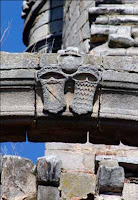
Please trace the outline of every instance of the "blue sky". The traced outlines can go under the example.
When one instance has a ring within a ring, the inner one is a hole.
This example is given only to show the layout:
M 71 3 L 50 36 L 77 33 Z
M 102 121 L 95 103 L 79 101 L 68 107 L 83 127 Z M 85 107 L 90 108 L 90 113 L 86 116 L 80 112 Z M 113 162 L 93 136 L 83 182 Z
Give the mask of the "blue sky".
M 21 18 L 22 0 L 0 0 L 0 7 L 1 19 L 0 17 L 1 22 L 0 26 L 1 34 L 1 38 L 5 30 L 8 26 L 9 28 L 9 29 L 4 36 L 1 47 L 1 51 L 14 52 L 21 52 L 25 51 L 26 48 L 23 43 L 22 40 L 23 21 Z M 20 156 L 25 157 L 31 159 L 35 164 L 37 157 L 40 157 L 44 155 L 44 143 L 31 143 L 27 142 L 25 143 L 2 143 L 1 146 L 1 150 L 3 154 L 13 154 L 13 155 L 17 154 Z

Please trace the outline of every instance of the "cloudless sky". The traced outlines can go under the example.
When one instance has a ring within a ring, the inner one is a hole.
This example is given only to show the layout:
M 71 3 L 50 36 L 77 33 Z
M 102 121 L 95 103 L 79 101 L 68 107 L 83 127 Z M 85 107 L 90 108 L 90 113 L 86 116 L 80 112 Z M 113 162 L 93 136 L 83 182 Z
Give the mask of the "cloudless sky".
M 1 22 L 0 23 L 0 31 L 1 33 L 0 38 L 1 38 L 6 28 L 9 27 L 9 29 L 4 36 L 1 47 L 1 51 L 14 52 L 21 52 L 25 51 L 26 47 L 24 45 L 22 41 L 22 35 L 23 25 L 24 23 L 22 18 L 21 20 L 22 0 L 0 0 L 0 18 Z M 31 159 L 35 164 L 37 157 L 40 157 L 44 155 L 44 143 L 28 143 L 30 142 L 22 143 L 12 143 L 8 142 L 10 143 L 2 143 L 1 146 L 1 150 L 3 154 L 13 154 L 13 155 L 17 154 L 20 156 L 25 157 Z

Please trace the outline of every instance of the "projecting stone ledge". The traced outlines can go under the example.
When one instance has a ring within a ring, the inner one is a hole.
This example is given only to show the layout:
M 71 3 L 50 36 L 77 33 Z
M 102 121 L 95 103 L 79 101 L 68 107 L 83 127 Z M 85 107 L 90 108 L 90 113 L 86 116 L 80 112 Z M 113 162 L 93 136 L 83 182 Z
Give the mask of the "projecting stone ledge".
M 66 50 L 62 51 L 57 54 L 30 54 L 26 53 L 16 54 L 1 52 L 1 74 L 0 78 L 1 84 L 1 103 L 0 118 L 1 132 L 0 141 L 26 141 L 26 132 L 29 140 L 29 141 L 38 142 L 78 142 L 85 143 L 87 139 L 87 131 L 90 135 L 90 142 L 96 143 L 117 144 L 121 141 L 125 144 L 134 145 L 138 145 L 138 127 L 137 123 L 138 119 L 138 103 L 137 99 L 138 93 L 137 91 L 138 87 L 138 56 L 107 56 L 81 55 L 76 48 L 69 48 Z M 116 127 L 114 131 L 111 131 L 113 126 Z

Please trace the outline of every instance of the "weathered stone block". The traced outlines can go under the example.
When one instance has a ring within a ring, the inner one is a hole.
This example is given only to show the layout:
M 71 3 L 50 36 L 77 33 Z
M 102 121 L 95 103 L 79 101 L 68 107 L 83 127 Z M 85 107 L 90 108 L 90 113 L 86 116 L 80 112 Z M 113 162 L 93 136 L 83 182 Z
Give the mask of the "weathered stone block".
M 104 159 L 108 161 L 108 160 L 112 160 L 116 159 L 118 161 L 119 165 L 123 167 L 126 173 L 128 172 L 129 173 L 133 173 L 131 174 L 135 173 L 133 174 L 137 173 L 138 169 L 138 163 L 137 154 L 137 150 L 135 150 L 135 155 L 134 152 L 130 154 L 132 155 L 130 156 L 125 155 L 123 156 L 107 155 L 97 155 L 95 159 L 96 164 L 96 168 L 98 168 L 100 161 L 102 161 Z M 133 154 L 133 158 L 132 156 Z
M 103 81 L 102 85 L 107 87 L 108 86 L 109 88 L 114 87 L 118 89 L 118 88 L 127 89 L 125 88 L 134 89 L 138 88 L 138 82 L 137 73 L 133 73 L 123 72 L 124 71 L 120 72 L 112 70 L 106 70 L 105 72 L 105 69 L 102 73 L 102 77 Z
M 60 176 L 61 172 L 61 168 L 62 164 L 60 160 L 59 160 L 54 156 L 47 156 L 49 157 L 44 157 L 38 158 L 37 163 L 37 181 L 39 185 L 59 186 Z
M 102 42 L 106 42 L 108 39 L 108 35 L 111 34 L 116 33 L 118 29 L 118 26 L 104 25 L 98 25 L 92 24 L 91 27 L 91 42 L 93 43 Z
M 2 178 L 2 196 L 4 199 L 13 200 L 17 199 L 17 200 L 21 199 L 36 200 L 36 178 L 34 174 L 33 175 L 34 170 L 34 166 L 32 162 L 30 160 L 16 156 L 4 156 L 3 159 Z
M 51 53 L 53 54 L 49 53 L 43 53 L 45 54 L 41 54 L 40 57 L 40 67 L 42 68 L 46 66 L 46 65 L 53 64 L 57 64 L 57 60 L 58 54 L 56 53 Z
M 123 199 L 128 200 L 137 200 L 138 198 L 138 184 L 130 183 L 126 183 L 124 184 L 123 195 Z
M 118 165 L 116 161 L 112 160 L 114 161 L 110 160 L 112 161 L 101 161 L 100 167 L 99 167 L 97 175 L 97 185 L 99 193 L 111 193 L 109 192 L 117 193 L 121 193 L 123 188 L 124 182 L 124 169 L 122 167 L 116 166 Z
M 93 7 L 89 9 L 89 14 L 92 15 L 103 15 L 118 14 L 126 14 L 130 15 L 128 14 L 132 15 L 133 13 L 133 9 L 134 9 L 133 5 L 128 6 L 126 5 L 119 5 L 121 4 L 114 5 L 108 4 L 111 6 L 109 6 L 105 4 L 106 5 L 102 4 L 104 5 L 97 7 Z M 112 3 L 111 1 L 110 3 Z
M 132 27 L 131 33 L 133 37 L 138 37 L 138 28 L 135 27 L 135 28 Z
M 38 189 L 37 200 L 59 200 L 59 192 L 58 188 L 49 186 L 40 186 L 39 184 Z
M 120 94 L 119 90 L 116 90 L 112 91 L 112 93 L 107 90 L 103 90 L 103 91 L 101 99 L 101 103 L 100 116 L 103 117 L 109 117 L 113 119 L 115 118 L 124 119 L 138 119 L 138 113 L 137 106 L 138 108 L 137 97 L 137 93 L 131 91 L 127 91 L 127 92 L 124 90 L 122 91 L 123 95 Z M 133 104 L 131 103 L 133 100 Z
M 123 200 L 121 196 L 111 195 L 99 195 L 101 196 L 95 196 L 97 197 L 93 200 Z
M 84 10 L 79 17 L 77 21 L 76 29 L 77 33 L 81 28 L 83 25 L 84 27 L 84 25 L 88 20 L 88 11 L 86 10 Z
M 122 57 L 126 55 L 126 49 L 124 48 L 110 48 L 108 47 L 108 43 L 103 43 L 105 44 L 95 47 L 92 51 L 91 49 L 90 54 L 94 55 L 95 56 L 122 56 Z
M 24 116 L 22 115 L 30 116 L 34 116 L 35 108 L 35 94 L 33 89 L 29 88 L 14 88 L 16 89 L 11 88 L 11 89 L 4 88 L 2 89 L 1 90 L 1 108 L 0 113 L 1 111 L 1 116 L 16 115 Z
M 110 167 L 119 167 L 118 161 L 115 159 L 104 159 L 100 161 L 99 165 L 101 166 L 105 165 L 103 166 Z
M 64 198 L 68 200 L 69 200 L 76 197 L 79 199 L 85 199 L 87 198 L 87 194 L 95 194 L 96 178 L 96 176 L 92 174 L 84 173 L 77 173 L 69 172 L 67 173 L 62 173 L 61 176 L 60 186 L 59 188 L 61 191 L 63 199 Z
M 134 46 L 134 39 L 127 35 L 123 34 L 110 34 L 109 37 L 109 47 L 112 48 L 126 48 Z
M 126 50 L 126 55 L 129 56 L 136 56 L 134 55 L 138 56 L 138 47 L 131 47 Z
M 14 53 L 2 52 L 0 53 L 1 69 L 7 70 L 8 69 L 12 70 L 10 69 L 31 69 L 36 68 L 34 69 L 38 68 L 39 60 L 39 54 L 33 53 L 35 54 L 25 53 Z
M 138 23 L 138 19 L 137 16 L 133 15 L 118 15 L 102 16 L 102 15 L 96 18 L 96 23 L 98 24 L 102 24 L 117 25 L 123 25 L 132 24 L 136 25 Z
M 34 86 L 35 84 L 35 70 L 31 69 L 12 69 L 8 70 L 1 70 L 0 73 L 0 79 L 2 87 L 3 85 L 6 86 L 10 86 L 11 84 L 11 87 L 16 85 L 21 86 Z
M 80 150 L 81 151 L 73 151 L 73 147 L 72 146 L 72 150 L 67 149 L 66 151 L 65 149 L 59 150 L 58 149 L 52 150 L 46 150 L 46 155 L 50 155 L 50 154 L 58 157 L 62 162 L 62 167 L 64 171 L 70 171 L 68 170 L 77 171 L 86 171 L 92 173 L 94 173 L 94 155 L 90 154 L 88 150 L 84 150 L 84 152 Z M 77 145 L 73 144 L 75 145 L 74 148 L 76 147 L 77 149 Z
M 83 27 L 82 28 L 82 36 L 83 40 L 91 38 L 90 37 L 90 28 L 88 23 L 85 23 Z
M 125 57 L 119 56 L 104 56 L 102 57 L 103 63 L 103 68 L 106 69 L 113 70 L 111 69 L 122 72 L 124 71 L 133 72 L 138 72 L 138 57 L 136 56 L 123 56 Z

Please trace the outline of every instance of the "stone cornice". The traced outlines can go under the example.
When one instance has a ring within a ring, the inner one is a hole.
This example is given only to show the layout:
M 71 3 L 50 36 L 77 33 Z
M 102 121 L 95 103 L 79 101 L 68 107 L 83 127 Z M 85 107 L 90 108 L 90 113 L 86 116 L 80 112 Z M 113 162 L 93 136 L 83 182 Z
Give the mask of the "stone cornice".
M 138 93 L 138 57 L 136 56 L 128 57 L 130 56 L 105 56 L 101 57 L 89 55 L 82 55 L 84 64 L 89 64 L 96 65 L 98 70 L 101 74 L 101 80 L 96 92 L 94 99 L 93 111 L 91 115 L 77 116 L 66 110 L 61 114 L 53 115 L 43 112 L 43 105 L 42 90 L 36 76 L 38 70 L 44 66 L 52 64 L 57 64 L 57 58 L 59 54 L 34 54 L 28 53 L 12 54 L 4 52 L 1 52 L 1 120 L 1 126 L 3 126 L 0 139 L 1 141 L 16 141 L 23 141 L 25 138 L 26 131 L 28 131 L 28 135 L 29 141 L 40 142 L 50 141 L 75 142 L 86 142 L 86 130 L 90 132 L 90 140 L 97 142 L 109 144 L 118 144 L 120 140 L 126 144 L 138 146 L 137 139 L 138 103 L 137 99 Z M 115 129 L 113 133 L 112 129 L 113 125 Z M 133 134 L 133 139 L 129 133 Z M 67 131 L 63 131 L 65 127 Z M 68 95 L 66 99 L 70 98 Z

